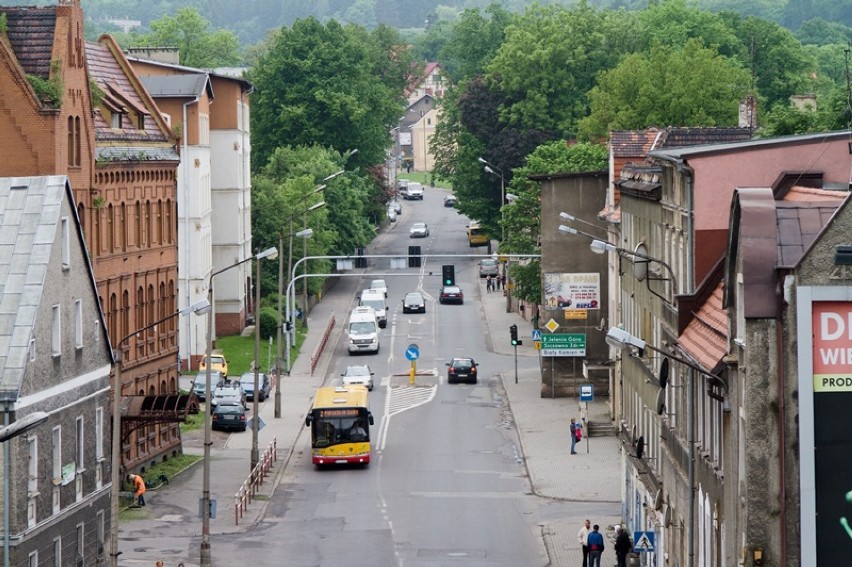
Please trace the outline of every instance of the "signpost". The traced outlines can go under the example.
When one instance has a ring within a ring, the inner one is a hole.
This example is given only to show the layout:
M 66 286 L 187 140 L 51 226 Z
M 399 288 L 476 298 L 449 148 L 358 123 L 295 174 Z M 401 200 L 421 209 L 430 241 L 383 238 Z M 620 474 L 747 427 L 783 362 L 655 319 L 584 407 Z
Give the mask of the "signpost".
M 542 356 L 577 357 L 581 357 L 586 356 L 586 333 L 571 333 L 569 334 L 550 334 L 542 335 Z
M 634 531 L 634 544 L 633 551 L 639 553 L 655 552 L 655 546 L 654 542 L 655 536 L 654 532 Z
M 405 352 L 405 358 L 411 362 L 410 371 L 410 384 L 413 385 L 415 384 L 416 367 L 416 360 L 419 358 L 420 354 L 419 346 L 415 343 L 411 343 L 407 348 Z

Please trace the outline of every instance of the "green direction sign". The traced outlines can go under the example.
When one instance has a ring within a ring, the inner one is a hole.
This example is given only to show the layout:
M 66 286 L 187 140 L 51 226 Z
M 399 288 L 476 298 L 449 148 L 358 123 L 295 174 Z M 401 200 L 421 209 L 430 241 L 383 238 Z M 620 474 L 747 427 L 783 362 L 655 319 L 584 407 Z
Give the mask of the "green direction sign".
M 542 334 L 541 356 L 565 357 L 586 356 L 586 334 L 582 333 L 573 333 L 571 334 Z

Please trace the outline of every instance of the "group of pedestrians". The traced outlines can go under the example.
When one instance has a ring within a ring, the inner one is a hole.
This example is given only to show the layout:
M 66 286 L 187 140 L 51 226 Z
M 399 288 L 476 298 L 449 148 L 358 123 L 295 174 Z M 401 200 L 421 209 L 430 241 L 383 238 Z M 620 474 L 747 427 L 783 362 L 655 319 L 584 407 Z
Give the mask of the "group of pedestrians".
M 601 567 L 601 557 L 605 548 L 605 539 L 600 530 L 599 524 L 591 525 L 590 519 L 586 519 L 578 534 L 578 542 L 582 548 L 583 558 L 582 567 Z M 616 555 L 618 567 L 626 567 L 626 561 L 628 553 L 632 550 L 632 545 L 629 535 L 623 526 L 616 526 L 616 537 L 614 548 Z
M 486 289 L 489 294 L 493 291 L 500 291 L 502 288 L 505 280 L 505 276 L 496 275 L 498 276 L 487 275 L 486 280 Z

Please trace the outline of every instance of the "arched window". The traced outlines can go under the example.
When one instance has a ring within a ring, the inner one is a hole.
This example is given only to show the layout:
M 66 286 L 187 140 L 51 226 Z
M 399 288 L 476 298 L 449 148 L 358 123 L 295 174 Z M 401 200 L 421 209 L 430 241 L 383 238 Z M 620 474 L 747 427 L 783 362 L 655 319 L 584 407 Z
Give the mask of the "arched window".
M 156 317 L 156 300 L 154 286 L 149 283 L 147 295 L 147 317 L 150 325 L 157 320 Z M 155 337 L 156 329 L 152 326 L 148 331 L 147 336 L 152 347 L 150 352 L 153 352 L 153 341 Z
M 134 329 L 142 329 L 145 325 L 144 298 L 144 288 L 140 285 L 137 290 L 136 299 L 136 320 L 134 324 Z
M 142 248 L 143 244 L 144 237 L 143 222 L 142 207 L 141 202 L 137 201 L 135 206 L 136 210 L 136 244 L 138 248 Z
M 114 234 L 115 224 L 114 209 L 112 204 L 110 203 L 107 208 L 107 240 L 106 244 L 107 248 L 107 253 L 112 254 L 114 250 Z
M 173 220 L 172 207 L 172 201 L 167 198 L 165 206 L 165 242 L 169 244 L 174 242 Z
M 122 252 L 126 252 L 127 248 L 127 216 L 126 205 L 123 201 L 120 206 L 120 219 L 119 223 L 120 239 L 120 244 Z
M 152 206 L 150 201 L 146 201 L 145 212 L 146 225 L 147 239 L 147 243 L 148 247 L 152 247 L 154 243 L 153 216 L 152 218 Z
M 129 335 L 130 323 L 130 316 L 129 293 L 127 290 L 124 290 L 122 300 L 122 312 L 121 316 L 122 322 L 121 326 L 122 328 L 121 332 L 123 338 Z
M 117 318 L 118 309 L 117 302 L 117 298 L 115 293 L 110 295 L 110 301 L 108 317 L 108 329 L 111 340 L 114 345 L 117 345 L 120 337 L 118 337 Z
M 165 239 L 164 236 L 164 205 L 162 200 L 158 200 L 157 205 L 157 223 L 156 221 L 157 229 L 157 239 L 159 244 L 163 244 Z

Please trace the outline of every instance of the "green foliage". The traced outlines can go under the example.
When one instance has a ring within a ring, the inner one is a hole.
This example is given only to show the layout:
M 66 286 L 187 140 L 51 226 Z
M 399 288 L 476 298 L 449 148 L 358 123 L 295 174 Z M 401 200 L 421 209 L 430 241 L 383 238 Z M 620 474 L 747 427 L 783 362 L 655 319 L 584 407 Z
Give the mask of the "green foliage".
M 838 87 L 818 101 L 815 108 L 809 105 L 802 109 L 790 104 L 779 103 L 765 114 L 762 126 L 758 133 L 762 137 L 769 137 L 839 130 L 847 128 L 852 119 L 845 89 Z
M 92 99 L 92 104 L 95 108 L 99 107 L 104 97 L 104 93 L 97 83 L 94 79 L 89 79 L 89 86 Z
M 737 101 L 748 93 L 749 73 L 732 60 L 721 56 L 714 50 L 703 47 L 697 40 L 689 40 L 683 48 L 655 46 L 650 54 L 638 53 L 628 56 L 616 67 L 600 76 L 597 85 L 589 93 L 591 114 L 580 122 L 579 131 L 581 139 L 594 140 L 605 138 L 611 129 L 640 129 L 655 125 L 694 126 L 728 126 L 737 124 Z
M 5 13 L 0 13 L 0 34 L 5 35 L 7 34 L 8 30 L 8 28 L 7 17 Z
M 391 126 L 395 124 L 402 110 L 399 97 L 405 78 L 396 56 L 405 57 L 405 51 L 389 29 L 383 28 L 372 34 L 357 26 L 342 26 L 333 20 L 324 25 L 314 18 L 296 21 L 291 28 L 282 28 L 271 41 L 268 50 L 259 55 L 258 60 L 249 77 L 256 87 L 252 102 L 253 163 L 262 167 L 280 144 L 331 147 L 342 153 L 356 148 L 360 151 L 353 159 L 355 164 L 372 165 L 384 161 Z
M 796 38 L 803 44 L 817 45 L 840 44 L 847 44 L 852 42 L 852 28 L 839 22 L 827 21 L 821 18 L 815 17 L 802 23 L 801 27 L 795 32 Z
M 269 307 L 265 307 L 260 310 L 260 335 L 262 340 L 267 341 L 270 337 L 275 338 L 277 337 L 278 316 L 277 309 Z
M 443 44 L 432 59 L 423 60 L 439 60 L 445 73 L 453 82 L 474 77 L 483 73 L 486 66 L 496 53 L 505 39 L 505 31 L 515 17 L 497 4 L 491 4 L 483 14 L 478 10 L 465 10 L 457 22 L 448 30 L 443 26 L 436 26 L 427 32 L 427 38 L 439 35 L 443 36 Z
M 150 23 L 151 32 L 147 34 L 131 34 L 121 43 L 134 47 L 179 47 L 180 65 L 198 68 L 210 68 L 240 65 L 243 61 L 237 36 L 233 32 L 223 29 L 211 30 L 211 23 L 201 15 L 196 8 L 182 8 L 173 16 L 165 16 Z
M 45 105 L 51 108 L 57 109 L 61 106 L 64 87 L 61 72 L 62 66 L 62 62 L 57 60 L 52 60 L 50 67 L 50 75 L 48 79 L 43 78 L 35 75 L 27 74 L 26 76 L 30 84 L 33 88 L 38 99 Z
M 240 335 L 227 336 L 216 338 L 215 347 L 223 352 L 225 356 L 229 366 L 228 370 L 229 376 L 239 376 L 243 373 L 251 370 L 254 357 L 255 338 L 253 334 L 249 337 L 244 337 Z

